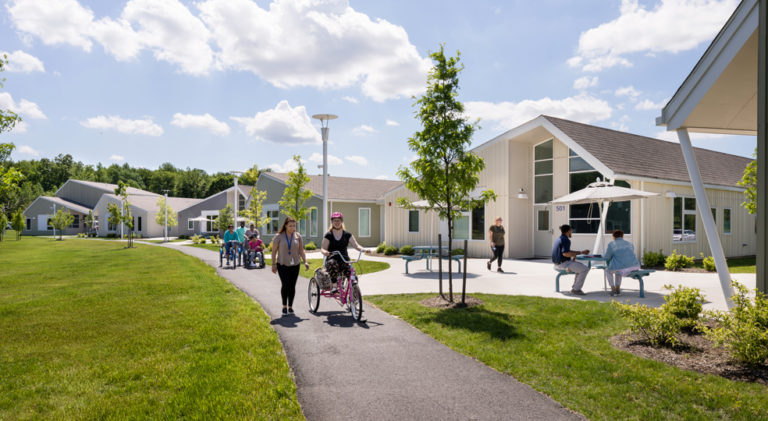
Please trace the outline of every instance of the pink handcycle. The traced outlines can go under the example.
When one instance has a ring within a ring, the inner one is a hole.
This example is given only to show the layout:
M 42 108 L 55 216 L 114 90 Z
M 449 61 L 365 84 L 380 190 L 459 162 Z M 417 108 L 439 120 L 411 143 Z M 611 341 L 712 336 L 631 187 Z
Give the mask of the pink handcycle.
M 318 311 L 321 297 L 335 298 L 339 304 L 349 310 L 354 318 L 361 322 L 363 310 L 363 302 L 361 293 L 358 284 L 357 274 L 353 264 L 359 262 L 363 251 L 361 251 L 356 261 L 352 262 L 347 261 L 338 251 L 334 251 L 331 256 L 335 254 L 350 267 L 350 272 L 349 277 L 338 284 L 338 291 L 334 292 L 331 291 L 331 281 L 330 276 L 325 269 L 327 258 L 324 258 L 322 267 L 317 269 L 309 282 L 308 293 L 309 311 L 315 313 Z

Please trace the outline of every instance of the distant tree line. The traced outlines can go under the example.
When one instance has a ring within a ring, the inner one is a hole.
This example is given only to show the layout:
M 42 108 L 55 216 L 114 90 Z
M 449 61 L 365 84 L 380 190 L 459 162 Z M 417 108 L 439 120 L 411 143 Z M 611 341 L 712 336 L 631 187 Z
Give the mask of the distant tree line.
M 128 164 L 104 166 L 100 163 L 95 166 L 76 161 L 70 154 L 61 154 L 52 159 L 44 158 L 37 160 L 29 160 L 13 161 L 9 159 L 0 160 L 0 172 L 13 168 L 21 173 L 22 178 L 17 188 L 0 192 L 0 209 L 9 215 L 17 209 L 25 209 L 37 196 L 44 195 L 52 196 L 68 179 L 74 179 L 116 184 L 121 181 L 130 186 L 160 194 L 167 189 L 169 196 L 195 198 L 204 198 L 233 186 L 233 175 L 221 172 L 210 174 L 201 169 L 179 168 L 170 163 L 165 163 L 155 170 L 133 167 Z M 261 171 L 269 171 L 269 169 L 259 169 L 256 164 L 239 177 L 239 184 L 254 186 Z

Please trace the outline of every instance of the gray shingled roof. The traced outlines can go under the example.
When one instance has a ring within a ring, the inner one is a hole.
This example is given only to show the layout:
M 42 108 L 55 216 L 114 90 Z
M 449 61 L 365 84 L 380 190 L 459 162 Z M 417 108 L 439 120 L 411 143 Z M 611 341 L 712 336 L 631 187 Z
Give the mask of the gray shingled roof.
M 131 205 L 154 213 L 160 209 L 157 203 L 161 196 L 157 195 L 153 196 L 145 195 L 129 195 L 128 201 Z M 203 199 L 168 197 L 168 203 L 171 209 L 175 212 L 191 206 L 203 200 Z M 107 194 L 108 198 L 109 197 L 120 201 L 120 197 L 113 194 Z
M 680 144 L 557 118 L 548 116 L 543 116 L 602 163 L 617 174 L 686 182 L 690 181 Z M 702 179 L 705 184 L 738 187 L 737 182 L 741 180 L 744 169 L 752 159 L 694 147 L 694 152 L 699 165 Z
M 329 200 L 345 200 L 374 201 L 379 199 L 388 191 L 401 184 L 400 181 L 355 178 L 328 176 L 328 196 Z M 322 175 L 310 175 L 310 182 L 306 185 L 307 189 L 313 192 L 318 196 L 322 196 Z M 283 182 L 287 182 L 288 177 L 288 173 L 279 173 L 269 172 L 263 174 L 273 177 Z
M 86 207 L 70 201 L 63 199 L 59 197 L 51 196 L 38 196 L 42 200 L 46 200 L 50 202 L 54 203 L 61 207 L 62 206 L 74 211 L 81 213 L 86 214 L 91 210 Z
M 75 182 L 90 186 L 99 189 L 108 193 L 114 193 L 114 191 L 118 186 L 115 184 L 97 182 L 71 179 L 67 181 Z M 126 192 L 130 195 L 144 195 L 159 196 L 158 194 L 148 191 L 132 187 L 128 187 Z

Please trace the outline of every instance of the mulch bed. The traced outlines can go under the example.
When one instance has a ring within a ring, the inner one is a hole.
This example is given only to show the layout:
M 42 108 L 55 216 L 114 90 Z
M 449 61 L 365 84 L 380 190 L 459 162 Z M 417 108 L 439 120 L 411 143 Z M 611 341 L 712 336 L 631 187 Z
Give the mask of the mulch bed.
M 454 303 L 449 302 L 438 296 L 426 299 L 418 303 L 426 307 L 437 308 L 461 308 L 461 295 L 454 294 Z M 485 303 L 481 300 L 467 295 L 465 298 L 466 307 L 471 307 L 481 305 Z
M 738 364 L 731 360 L 725 348 L 721 347 L 715 347 L 712 342 L 703 335 L 697 334 L 682 333 L 678 336 L 682 343 L 674 349 L 660 347 L 656 347 L 632 334 L 623 334 L 612 337 L 611 342 L 614 347 L 631 353 L 635 355 L 672 365 L 682 369 L 720 376 L 732 380 L 757 383 L 768 386 L 768 366 L 751 367 Z

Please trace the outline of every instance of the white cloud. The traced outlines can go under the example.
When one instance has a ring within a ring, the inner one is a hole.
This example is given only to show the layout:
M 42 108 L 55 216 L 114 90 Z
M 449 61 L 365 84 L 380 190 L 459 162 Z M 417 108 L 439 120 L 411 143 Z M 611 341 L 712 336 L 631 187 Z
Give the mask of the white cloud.
M 615 90 L 614 94 L 618 97 L 627 96 L 630 100 L 634 101 L 638 98 L 641 92 L 637 90 L 632 86 L 621 87 Z
M 334 165 L 342 165 L 344 161 L 340 158 L 330 154 L 328 154 L 327 157 L 329 166 Z M 308 158 L 308 161 L 313 163 L 322 164 L 323 160 L 323 154 L 315 152 Z
M 14 151 L 19 154 L 33 157 L 37 157 L 39 156 L 39 152 L 31 147 L 27 145 L 21 145 Z
M 114 154 L 110 156 L 109 159 L 113 161 L 124 161 L 125 158 L 124 157 L 119 155 Z
M 587 88 L 594 87 L 598 84 L 598 76 L 591 77 L 585 76 L 575 80 L 573 85 L 574 89 L 580 90 L 586 90 Z
M 650 110 L 654 110 L 659 111 L 666 105 L 670 98 L 665 98 L 659 102 L 655 103 L 648 99 L 646 99 L 638 103 L 635 107 L 636 110 L 643 110 L 645 111 Z
M 552 99 L 547 97 L 537 100 L 524 100 L 516 103 L 510 102 L 493 103 L 481 101 L 471 101 L 465 102 L 465 110 L 472 120 L 479 118 L 483 121 L 495 122 L 493 130 L 509 130 L 542 114 L 587 123 L 610 119 L 613 110 L 608 102 L 583 93 L 576 96 L 559 99 Z
M 353 129 L 352 131 L 355 135 L 362 136 L 369 135 L 377 132 L 377 130 L 372 127 L 364 124 L 360 126 Z
M 92 11 L 75 0 L 12 0 L 7 9 L 16 28 L 24 35 L 37 37 L 46 45 L 68 44 L 90 52 L 95 41 L 118 60 L 135 59 L 143 49 L 151 50 L 156 59 L 178 65 L 183 72 L 198 75 L 206 74 L 213 65 L 213 52 L 209 44 L 210 32 L 199 18 L 178 0 L 131 0 L 127 2 L 120 17 L 116 20 L 107 17 L 96 20 Z
M 152 136 L 160 136 L 164 133 L 162 127 L 154 123 L 151 118 L 140 119 L 134 120 L 124 119 L 119 116 L 105 116 L 102 115 L 90 118 L 80 123 L 84 127 L 95 129 L 112 129 L 122 133 L 131 134 L 136 134 Z
M 737 6 L 740 0 L 662 0 L 651 8 L 642 7 L 637 0 L 621 0 L 620 17 L 583 32 L 580 36 L 577 54 L 566 62 L 573 67 L 581 66 L 582 70 L 595 72 L 615 66 L 630 67 L 631 63 L 625 56 L 633 53 L 644 52 L 652 54 L 660 52 L 677 53 L 695 48 L 702 43 L 711 41 Z
M 175 113 L 171 124 L 183 128 L 199 128 L 204 129 L 218 136 L 227 136 L 230 132 L 230 128 L 228 124 L 217 120 L 217 119 L 208 113 L 200 115 Z
M 283 100 L 273 109 L 257 113 L 254 117 L 230 117 L 235 121 L 243 124 L 248 135 L 260 140 L 282 143 L 295 144 L 304 144 L 321 143 L 321 137 L 319 131 L 313 126 L 304 106 L 291 107 L 287 100 Z
M 611 128 L 621 131 L 626 132 L 630 131 L 629 130 L 628 122 L 632 120 L 631 119 L 628 115 L 624 115 L 616 122 L 612 122 L 611 124 Z
M 283 164 L 274 163 L 266 166 L 276 172 L 285 173 L 295 170 L 299 167 L 294 159 L 291 158 L 286 160 Z M 307 161 L 301 158 L 302 165 L 306 166 Z
M 390 177 L 387 175 L 379 175 L 375 177 L 375 179 L 380 180 L 390 180 Z
M 368 161 L 365 157 L 359 156 L 345 156 L 346 160 L 354 163 L 361 166 L 366 166 L 368 165 Z
M 278 87 L 308 86 L 318 88 L 341 88 L 360 83 L 364 95 L 378 102 L 393 98 L 407 97 L 424 91 L 427 73 L 431 65 L 428 59 L 421 57 L 415 46 L 411 44 L 404 28 L 380 19 L 373 20 L 368 16 L 353 9 L 347 0 L 322 0 L 306 1 L 276 0 L 270 3 L 268 9 L 263 9 L 253 0 L 208 0 L 197 4 L 201 18 L 210 30 L 218 48 L 217 63 L 221 68 L 250 71 Z
M 343 100 L 353 104 L 358 104 L 359 101 L 356 98 L 348 96 L 343 96 L 342 99 Z
M 18 104 L 15 102 L 10 94 L 6 92 L 2 92 L 0 95 L 0 109 L 7 109 L 19 115 L 24 119 L 47 119 L 46 115 L 41 111 L 37 104 L 25 99 L 21 99 Z M 26 130 L 18 130 L 22 132 Z M 16 129 L 19 129 L 18 124 Z
M 388 119 L 386 121 L 386 125 L 389 126 L 399 126 L 400 124 L 396 121 Z
M 0 56 L 6 54 L 7 56 L 8 64 L 6 68 L 8 72 L 19 72 L 23 73 L 40 72 L 45 72 L 44 66 L 42 61 L 36 57 L 33 56 L 20 50 L 17 50 L 12 53 L 4 52 L 5 51 L 0 52 Z

